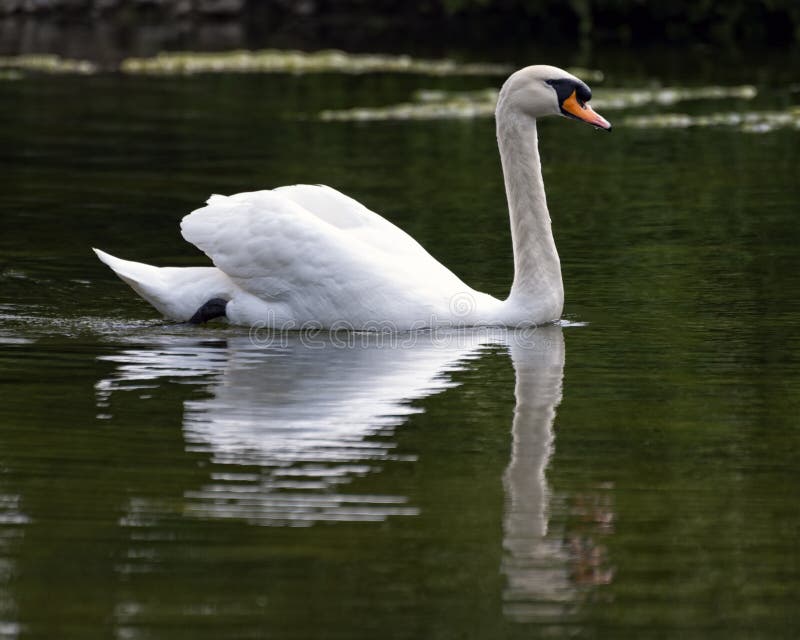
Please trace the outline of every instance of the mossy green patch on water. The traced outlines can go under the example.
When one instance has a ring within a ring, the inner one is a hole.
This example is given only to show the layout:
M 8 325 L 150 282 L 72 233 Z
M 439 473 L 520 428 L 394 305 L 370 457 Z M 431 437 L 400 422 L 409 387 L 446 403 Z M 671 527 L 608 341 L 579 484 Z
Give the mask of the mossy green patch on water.
M 512 71 L 511 67 L 503 64 L 481 63 L 462 63 L 447 59 L 436 60 L 420 59 L 405 55 L 352 54 L 336 50 L 326 50 L 314 52 L 269 49 L 256 51 L 241 50 L 224 52 L 163 52 L 151 58 L 129 58 L 123 61 L 120 68 L 123 72 L 133 74 L 178 75 L 204 73 L 346 73 L 355 74 L 381 72 L 410 73 L 441 76 L 450 75 L 503 75 Z
M 493 117 L 498 95 L 497 88 L 465 92 L 432 90 L 422 90 L 415 93 L 412 102 L 375 108 L 354 108 L 342 110 L 329 110 L 321 112 L 320 119 L 330 121 L 410 120 L 449 119 Z M 623 110 L 649 105 L 669 105 L 686 101 L 731 98 L 750 100 L 758 94 L 756 88 L 750 85 L 735 86 L 679 87 L 624 89 L 604 88 L 597 91 L 592 101 L 593 106 L 606 110 Z
M 636 128 L 679 128 L 702 127 L 733 127 L 747 133 L 764 133 L 779 129 L 800 129 L 800 107 L 793 107 L 788 109 L 780 111 L 723 112 L 700 115 L 692 115 L 681 113 L 668 113 L 628 117 L 623 120 L 624 126 Z
M 56 55 L 44 54 L 28 54 L 16 56 L 0 57 L 0 69 L 21 70 L 57 74 L 94 74 L 98 69 L 97 65 L 89 61 L 64 58 Z M 10 78 L 6 77 L 1 79 L 17 79 L 20 76 Z
M 601 89 L 597 91 L 592 103 L 596 107 L 606 109 L 627 109 L 650 105 L 669 105 L 689 101 L 724 99 L 728 98 L 749 100 L 755 98 L 758 93 L 756 87 L 749 85 L 733 86 L 675 87 L 620 89 Z
M 262 50 L 237 50 L 218 52 L 195 52 L 189 51 L 163 52 L 151 57 L 131 57 L 122 61 L 117 70 L 130 75 L 182 75 L 228 73 L 280 73 L 301 74 L 324 73 L 361 74 L 370 73 L 401 73 L 438 76 L 501 76 L 509 74 L 514 70 L 512 66 L 500 63 L 462 62 L 450 59 L 422 59 L 408 55 L 354 54 L 338 50 L 323 50 L 312 52 L 289 50 L 266 49 Z M 99 70 L 98 65 L 88 60 L 72 59 L 50 54 L 24 54 L 24 55 L 0 57 L 0 69 L 60 74 L 92 74 Z M 571 72 L 591 82 L 602 82 L 603 71 L 575 67 Z M 3 74 L 0 80 L 16 79 L 20 76 Z

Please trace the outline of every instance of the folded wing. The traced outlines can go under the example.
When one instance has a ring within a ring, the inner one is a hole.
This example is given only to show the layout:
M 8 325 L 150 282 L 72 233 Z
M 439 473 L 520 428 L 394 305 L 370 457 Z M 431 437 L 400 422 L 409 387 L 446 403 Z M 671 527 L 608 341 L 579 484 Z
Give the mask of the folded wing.
M 352 318 L 360 309 L 365 318 L 374 317 L 374 310 L 401 305 L 428 305 L 435 314 L 453 293 L 466 287 L 456 276 L 437 261 L 406 233 L 357 202 L 330 188 L 317 186 L 298 185 L 274 190 L 211 197 L 207 205 L 184 218 L 181 227 L 184 238 L 199 248 L 229 277 L 241 288 L 264 301 L 287 305 L 297 317 L 311 316 L 327 324 L 338 315 Z

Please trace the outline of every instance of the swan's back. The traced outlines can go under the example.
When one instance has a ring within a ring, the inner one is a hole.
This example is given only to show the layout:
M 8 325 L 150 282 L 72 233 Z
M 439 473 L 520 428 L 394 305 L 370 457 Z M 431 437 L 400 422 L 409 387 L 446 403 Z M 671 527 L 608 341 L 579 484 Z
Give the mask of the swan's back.
M 301 184 L 276 188 L 272 191 L 291 200 L 322 220 L 341 230 L 346 231 L 352 238 L 393 255 L 403 255 L 409 260 L 422 260 L 432 267 L 431 262 L 441 266 L 414 238 L 398 227 L 354 199 L 330 187 L 323 185 L 305 185 Z

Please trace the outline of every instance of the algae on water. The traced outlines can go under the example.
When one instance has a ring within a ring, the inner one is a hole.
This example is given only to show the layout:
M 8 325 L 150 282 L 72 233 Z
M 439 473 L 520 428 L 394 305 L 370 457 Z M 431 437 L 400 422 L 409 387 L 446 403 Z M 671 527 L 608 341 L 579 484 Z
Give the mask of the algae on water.
M 76 60 L 48 54 L 27 54 L 16 56 L 0 57 L 0 69 L 19 70 L 58 74 L 90 74 L 97 72 L 97 64 L 84 60 Z
M 422 90 L 415 93 L 411 102 L 375 108 L 354 108 L 342 110 L 329 110 L 321 112 L 320 119 L 329 121 L 412 120 L 487 118 L 493 116 L 498 96 L 498 89 L 459 92 L 455 91 Z M 729 98 L 752 99 L 758 94 L 756 88 L 750 85 L 727 87 L 716 86 L 702 87 L 680 87 L 629 89 L 600 88 L 596 92 L 591 104 L 601 110 L 624 110 L 650 105 L 669 105 L 686 101 Z
M 353 74 L 376 73 L 405 73 L 436 76 L 467 75 L 503 76 L 514 70 L 508 65 L 488 63 L 462 63 L 452 60 L 418 59 L 405 55 L 354 54 L 333 50 L 310 52 L 275 50 L 233 51 L 216 53 L 164 52 L 150 58 L 127 58 L 118 69 L 127 74 L 179 75 L 201 73 L 334 73 Z M 356 107 L 342 110 L 326 110 L 319 114 L 320 119 L 330 121 L 420 120 L 489 118 L 493 116 L 498 94 L 496 87 L 482 90 L 464 91 L 419 90 L 409 102 L 377 108 Z M 699 115 L 676 113 L 659 113 L 624 117 L 620 124 L 634 128 L 678 128 L 720 126 L 735 127 L 743 131 L 758 133 L 787 128 L 800 129 L 800 108 L 794 107 L 781 111 L 760 111 L 724 112 Z M 603 88 L 596 90 L 592 103 L 599 110 L 626 110 L 650 105 L 667 106 L 687 101 L 731 98 L 749 100 L 757 95 L 757 89 L 750 85 L 727 87 Z M 57 74 L 92 74 L 98 71 L 97 65 L 87 60 L 76 60 L 48 54 L 28 54 L 0 58 L 0 81 L 20 80 L 25 72 Z M 572 68 L 570 72 L 591 82 L 602 82 L 603 74 L 598 70 Z
M 800 108 L 792 107 L 785 110 L 777 111 L 721 112 L 694 116 L 680 113 L 669 113 L 628 117 L 623 120 L 624 126 L 635 128 L 679 128 L 702 127 L 733 127 L 747 133 L 764 133 L 779 129 L 800 129 Z
M 347 73 L 354 74 L 379 72 L 410 73 L 429 75 L 505 75 L 512 70 L 508 65 L 485 63 L 460 63 L 449 59 L 437 60 L 418 59 L 405 55 L 353 54 L 335 50 L 308 52 L 285 50 L 268 50 L 252 51 L 240 50 L 238 51 L 202 53 L 192 52 L 163 52 L 151 58 L 129 58 L 123 61 L 120 68 L 126 74 L 185 75 L 199 73 Z

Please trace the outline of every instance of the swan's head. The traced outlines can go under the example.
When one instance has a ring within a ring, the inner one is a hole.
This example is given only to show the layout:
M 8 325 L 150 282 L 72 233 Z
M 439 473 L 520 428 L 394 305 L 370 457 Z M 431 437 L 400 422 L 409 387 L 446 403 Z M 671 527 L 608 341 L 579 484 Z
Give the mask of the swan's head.
M 502 87 L 498 102 L 498 111 L 509 109 L 537 118 L 552 115 L 560 115 L 587 123 L 604 130 L 611 130 L 611 124 L 591 108 L 588 103 L 591 98 L 591 90 L 583 81 L 561 69 L 546 65 L 534 65 L 522 69 L 511 75 Z

